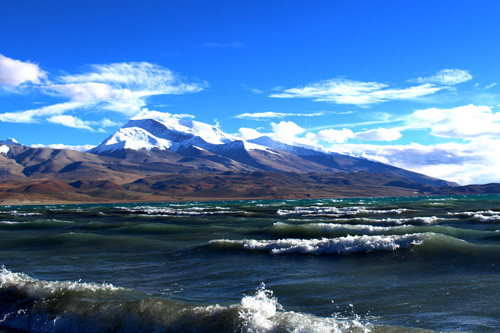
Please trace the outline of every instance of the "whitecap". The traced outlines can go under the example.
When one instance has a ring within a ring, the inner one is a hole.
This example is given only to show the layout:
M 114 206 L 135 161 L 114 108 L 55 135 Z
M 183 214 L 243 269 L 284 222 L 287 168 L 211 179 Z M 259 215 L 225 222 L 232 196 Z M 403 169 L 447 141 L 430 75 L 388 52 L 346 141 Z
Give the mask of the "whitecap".
M 378 250 L 393 251 L 402 248 L 407 248 L 413 245 L 420 245 L 427 238 L 427 234 L 390 235 L 383 236 L 379 235 L 348 236 L 335 238 L 307 239 L 299 239 L 291 238 L 275 240 L 258 240 L 254 239 L 236 240 L 216 240 L 210 241 L 210 243 L 229 244 L 241 244 L 244 249 L 262 251 L 268 251 L 272 254 L 283 254 L 290 253 L 313 254 L 317 255 L 324 254 L 337 254 L 341 255 L 359 252 L 370 252 Z
M 39 297 L 48 296 L 61 292 L 70 291 L 108 291 L 123 290 L 123 288 L 114 287 L 112 284 L 104 283 L 89 283 L 66 281 L 58 282 L 60 281 L 47 281 L 35 279 L 23 273 L 13 273 L 4 266 L 1 266 L 0 271 L 0 288 L 15 288 L 24 291 L 30 295 Z

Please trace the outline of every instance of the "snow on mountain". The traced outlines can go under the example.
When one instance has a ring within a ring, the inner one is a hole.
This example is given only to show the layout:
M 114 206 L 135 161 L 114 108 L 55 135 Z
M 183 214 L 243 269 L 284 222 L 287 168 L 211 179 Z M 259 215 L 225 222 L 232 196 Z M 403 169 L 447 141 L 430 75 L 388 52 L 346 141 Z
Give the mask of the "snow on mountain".
M 99 152 L 112 151 L 124 149 L 129 149 L 136 150 L 157 148 L 161 150 L 168 149 L 173 145 L 171 141 L 154 136 L 145 129 L 138 127 L 126 127 L 120 129 L 107 139 L 104 143 L 93 149 L 94 152 Z
M 0 140 L 0 144 L 8 145 L 12 145 L 21 146 L 21 144 L 19 144 L 16 140 L 12 138 L 9 138 L 5 140 Z
M 195 167 L 201 170 L 208 168 L 215 170 L 238 169 L 298 172 L 353 172 L 364 171 L 374 173 L 383 173 L 394 174 L 416 182 L 439 186 L 443 186 L 443 181 L 378 162 L 365 159 L 327 151 L 319 147 L 314 147 L 284 143 L 267 136 L 245 141 L 235 136 L 226 134 L 214 126 L 189 119 L 182 119 L 171 114 L 154 111 L 143 111 L 90 152 L 95 154 L 113 156 L 126 156 L 125 150 L 150 150 L 154 149 L 170 151 L 184 157 L 174 161 L 179 164 L 188 163 L 190 167 Z
M 92 153 L 107 153 L 123 149 L 129 149 L 136 150 L 156 148 L 162 150 L 168 149 L 175 152 L 182 146 L 193 146 L 210 151 L 219 151 L 222 149 L 229 149 L 237 147 L 230 144 L 236 141 L 240 141 L 237 137 L 224 133 L 215 126 L 192 120 L 181 119 L 167 113 L 163 113 L 155 111 L 144 111 L 129 120 L 129 122 L 112 135 L 97 147 L 91 150 Z M 253 143 L 242 141 L 243 146 L 247 150 L 261 150 L 270 151 L 266 147 Z
M 256 144 L 257 145 L 288 152 L 295 155 L 306 156 L 313 156 L 320 155 L 329 154 L 327 151 L 318 147 L 306 146 L 292 145 L 283 143 L 268 136 L 262 136 L 254 139 L 248 140 L 248 143 Z
M 125 127 L 129 125 L 142 127 L 153 134 L 159 130 L 164 132 L 165 128 L 170 131 L 201 138 L 206 142 L 213 144 L 224 144 L 235 140 L 235 138 L 220 131 L 217 127 L 197 121 L 177 118 L 167 113 L 163 113 L 156 111 L 144 111 L 132 118 L 129 123 Z

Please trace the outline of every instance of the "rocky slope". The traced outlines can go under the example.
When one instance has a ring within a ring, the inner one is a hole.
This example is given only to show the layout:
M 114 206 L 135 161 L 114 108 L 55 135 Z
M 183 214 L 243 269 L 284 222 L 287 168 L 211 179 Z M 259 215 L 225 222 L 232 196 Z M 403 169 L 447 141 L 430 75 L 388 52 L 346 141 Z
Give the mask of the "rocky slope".
M 159 161 L 163 159 L 168 151 L 170 157 L 183 156 L 174 162 L 191 166 L 195 168 L 219 172 L 226 171 L 262 171 L 307 173 L 311 172 L 326 173 L 351 172 L 366 171 L 366 172 L 394 174 L 412 181 L 434 186 L 453 186 L 454 184 L 382 163 L 336 153 L 332 153 L 319 148 L 291 146 L 266 136 L 246 141 L 225 133 L 213 126 L 195 121 L 176 118 L 164 113 L 153 111 L 146 111 L 134 117 L 125 125 L 90 152 L 97 155 L 127 158 L 132 155 L 138 156 L 143 155 L 145 160 L 155 159 Z
M 269 137 L 261 137 L 247 142 L 222 132 L 216 127 L 191 120 L 178 119 L 158 112 L 148 112 L 137 116 L 91 151 L 86 153 L 70 150 L 26 147 L 11 139 L 0 142 L 0 204 L 37 203 L 165 201 L 228 199 L 350 197 L 449 194 L 469 194 L 500 193 L 500 184 L 462 186 L 381 163 L 313 148 L 291 146 Z

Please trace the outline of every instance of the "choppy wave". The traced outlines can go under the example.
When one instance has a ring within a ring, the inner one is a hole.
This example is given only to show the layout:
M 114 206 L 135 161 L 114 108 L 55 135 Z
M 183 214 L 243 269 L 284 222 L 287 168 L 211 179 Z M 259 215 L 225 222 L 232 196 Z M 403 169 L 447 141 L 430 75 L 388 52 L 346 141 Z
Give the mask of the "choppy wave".
M 23 217 L 36 216 L 41 215 L 41 213 L 35 212 L 21 212 L 17 210 L 14 210 L 10 211 L 0 211 L 0 214 L 4 214 L 19 217 Z
M 467 217 L 473 218 L 477 221 L 482 222 L 499 222 L 500 220 L 500 211 L 486 210 L 482 210 L 480 211 L 475 211 L 453 212 L 448 212 L 448 215 Z
M 122 210 L 130 214 L 144 215 L 169 216 L 187 216 L 185 217 L 193 216 L 216 215 L 220 215 L 235 214 L 244 213 L 240 210 L 233 210 L 229 207 L 215 206 L 216 207 L 208 206 L 192 206 L 176 205 L 169 207 L 148 206 L 126 207 L 116 207 L 117 209 Z
M 244 249 L 262 251 L 268 251 L 272 254 L 299 253 L 320 255 L 321 254 L 349 254 L 359 252 L 370 252 L 378 250 L 393 251 L 402 248 L 407 248 L 413 245 L 419 245 L 431 234 L 408 234 L 410 235 L 366 236 L 348 236 L 336 238 L 308 239 L 297 239 L 293 238 L 274 240 L 258 240 L 254 239 L 236 240 L 213 240 L 209 244 L 236 244 L 241 245 Z
M 276 214 L 283 216 L 323 216 L 332 217 L 351 216 L 361 214 L 401 214 L 409 210 L 406 208 L 382 209 L 369 209 L 364 206 L 335 207 L 311 206 L 305 206 L 303 207 L 295 207 L 292 209 L 278 209 Z
M 420 224 L 414 225 L 409 224 L 385 226 L 368 224 L 329 223 L 302 223 L 298 224 L 294 223 L 275 222 L 268 232 L 282 238 L 304 238 L 306 237 L 311 238 L 354 235 L 402 235 L 424 233 L 430 233 L 441 234 L 461 238 L 486 237 L 497 236 L 496 231 L 488 231 L 459 228 L 449 226 L 437 225 Z
M 322 317 L 285 310 L 271 291 L 262 284 L 253 294 L 242 297 L 240 303 L 226 306 L 216 305 L 195 306 L 116 287 L 110 284 L 102 284 L 75 282 L 56 282 L 38 280 L 22 273 L 14 273 L 2 267 L 0 274 L 0 327 L 18 330 L 45 332 L 182 332 L 358 332 L 369 332 L 374 326 L 355 315 L 341 318 L 335 314 L 330 317 Z

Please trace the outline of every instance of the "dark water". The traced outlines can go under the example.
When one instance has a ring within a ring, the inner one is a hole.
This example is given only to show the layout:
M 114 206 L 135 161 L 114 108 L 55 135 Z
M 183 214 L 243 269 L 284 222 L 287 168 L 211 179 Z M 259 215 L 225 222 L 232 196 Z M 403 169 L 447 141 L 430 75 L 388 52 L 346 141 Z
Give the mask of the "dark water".
M 463 197 L 379 198 L 332 200 L 240 201 L 236 202 L 161 204 L 72 205 L 0 208 L 0 296 L 0 329 L 42 332 L 195 332 L 346 332 L 500 331 L 500 195 Z

